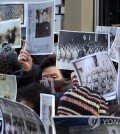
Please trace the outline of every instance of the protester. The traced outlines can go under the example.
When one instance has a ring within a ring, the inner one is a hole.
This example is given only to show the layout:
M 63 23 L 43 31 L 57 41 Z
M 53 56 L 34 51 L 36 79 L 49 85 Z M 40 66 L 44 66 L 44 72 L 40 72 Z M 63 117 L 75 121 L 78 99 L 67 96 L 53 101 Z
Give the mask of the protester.
M 57 114 L 60 115 L 67 115 L 65 116 L 72 115 L 97 115 L 95 116 L 102 115 L 108 115 L 108 110 L 109 108 L 107 103 L 106 102 L 99 94 L 87 87 L 84 87 L 78 86 L 67 90 L 60 99 L 60 102 L 58 108 Z
M 16 71 L 19 70 L 20 70 L 21 66 L 18 61 L 17 58 L 18 60 L 18 55 L 16 53 L 11 47 L 8 43 L 4 43 L 1 48 L 0 51 L 0 73 L 3 74 L 11 74 Z
M 40 93 L 50 94 L 51 93 L 50 90 L 47 89 L 43 84 L 37 83 L 33 83 L 25 87 L 23 87 L 18 89 L 17 97 L 17 101 L 23 104 L 28 106 L 28 107 L 32 109 L 39 115 L 40 115 Z
M 22 49 L 18 58 L 18 60 L 22 67 L 22 69 L 20 75 L 22 75 L 17 77 L 20 77 L 16 80 L 18 80 L 18 86 L 22 85 L 21 84 L 21 80 L 22 81 L 24 82 L 25 81 L 21 79 L 24 79 L 26 77 L 30 77 L 26 80 L 26 84 L 30 84 L 32 82 L 38 82 L 42 79 L 44 80 L 46 78 L 50 81 L 52 79 L 54 79 L 55 83 L 55 88 L 58 88 L 55 90 L 59 91 L 67 89 L 71 87 L 72 86 L 70 74 L 71 74 L 71 71 L 61 70 L 56 67 L 56 57 L 55 55 L 51 55 L 45 58 L 42 62 L 40 66 L 37 66 L 32 63 L 32 59 L 30 54 L 25 50 Z

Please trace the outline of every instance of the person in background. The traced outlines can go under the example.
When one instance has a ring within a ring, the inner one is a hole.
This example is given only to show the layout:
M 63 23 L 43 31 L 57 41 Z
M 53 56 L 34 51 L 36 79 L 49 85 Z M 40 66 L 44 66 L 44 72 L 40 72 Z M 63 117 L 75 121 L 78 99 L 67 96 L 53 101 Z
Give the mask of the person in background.
M 30 79 L 29 77 L 28 82 L 26 79 L 26 85 L 27 83 L 30 84 L 32 82 L 39 82 L 41 80 L 46 80 L 46 79 L 50 82 L 52 78 L 54 81 L 56 92 L 65 90 L 71 87 L 72 86 L 70 74 L 71 74 L 71 71 L 61 70 L 56 67 L 56 55 L 50 55 L 45 58 L 40 65 L 36 67 L 32 62 L 32 59 L 30 54 L 25 50 L 21 50 L 21 51 L 18 57 L 18 60 L 22 67 L 21 74 L 20 78 L 21 77 L 23 78 L 29 75 Z M 18 85 L 19 83 L 21 81 L 18 81 Z
M 3 74 L 7 74 L 12 75 L 13 73 L 14 72 L 21 69 L 21 66 L 19 62 L 18 61 L 18 56 L 14 50 L 15 49 L 12 49 L 10 45 L 8 43 L 4 43 L 3 45 L 2 43 L 2 46 L 0 50 L 0 73 Z
M 58 107 L 57 113 L 59 116 L 63 115 L 61 116 L 76 115 L 97 115 L 95 116 L 102 115 L 109 115 L 108 112 L 109 108 L 107 103 L 104 99 L 103 97 L 102 97 L 96 92 L 87 87 L 77 86 L 74 87 L 69 89 L 63 94 L 63 95 L 60 99 Z
M 39 115 L 40 115 L 40 93 L 50 94 L 51 93 L 49 89 L 46 88 L 43 84 L 39 83 L 33 83 L 25 87 L 19 88 L 17 94 L 17 98 L 16 100 L 21 103 L 27 106 L 32 109 Z

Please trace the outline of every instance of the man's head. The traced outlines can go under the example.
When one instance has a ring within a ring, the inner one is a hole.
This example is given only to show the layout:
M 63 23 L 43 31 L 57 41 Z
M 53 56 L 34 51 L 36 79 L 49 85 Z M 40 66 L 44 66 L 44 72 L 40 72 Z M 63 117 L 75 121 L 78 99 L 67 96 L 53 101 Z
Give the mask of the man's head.
M 70 79 L 70 77 L 71 71 L 61 70 L 56 67 L 56 55 L 51 55 L 47 57 L 42 61 L 40 68 L 41 66 L 40 70 L 41 68 L 42 75 L 42 79 L 47 78 L 49 81 L 52 77 L 54 80 L 63 80 L 61 79 L 66 78 Z
M 42 17 L 43 22 L 46 22 L 48 18 L 48 14 L 47 10 L 43 10 Z
M 23 104 L 29 107 L 35 111 L 39 116 L 40 114 L 40 93 L 44 93 L 49 94 L 50 92 L 51 91 L 47 89 L 43 84 L 39 83 L 33 83 L 25 87 L 23 87 L 18 89 L 17 97 L 17 101 L 18 101 Z

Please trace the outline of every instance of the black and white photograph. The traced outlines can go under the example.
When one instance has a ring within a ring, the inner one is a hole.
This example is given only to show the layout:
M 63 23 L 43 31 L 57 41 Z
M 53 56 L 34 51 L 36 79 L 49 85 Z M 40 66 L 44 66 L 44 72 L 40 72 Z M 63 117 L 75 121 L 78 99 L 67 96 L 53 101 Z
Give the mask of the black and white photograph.
M 4 125 L 3 124 L 3 115 L 1 107 L 0 108 L 0 134 L 3 134 Z
M 103 26 L 97 26 L 96 28 L 96 32 L 99 33 L 105 33 L 110 34 L 110 49 L 111 47 L 111 46 L 115 38 L 117 30 L 117 27 L 113 27 Z
M 114 66 L 107 53 L 105 52 L 101 52 L 96 54 L 95 54 L 79 59 L 75 61 L 73 61 L 73 65 L 77 75 L 79 83 L 82 86 L 87 86 L 91 89 L 94 90 L 100 94 L 107 100 L 111 98 L 112 99 L 114 99 L 116 93 L 117 85 L 117 74 Z
M 0 134 L 2 134 L 3 129 L 2 131 L 3 128 L 2 127 L 2 118 L 0 118 Z
M 109 47 L 109 36 L 108 34 L 104 34 L 92 33 L 93 32 L 89 33 L 67 31 L 60 31 L 59 36 L 59 41 L 58 45 L 57 54 L 56 66 L 61 69 L 73 70 L 73 67 L 71 63 L 69 63 L 73 60 L 75 60 L 91 54 L 103 51 L 108 51 Z
M 45 126 L 46 134 L 53 134 L 52 123 L 52 117 L 55 116 L 55 96 L 53 95 L 44 94 L 40 94 L 40 118 L 43 122 L 44 126 Z
M 51 17 L 52 7 L 48 7 L 50 8 L 40 9 L 42 10 L 36 10 L 36 33 L 35 37 L 37 38 L 50 36 L 51 34 L 51 23 L 50 25 L 51 21 Z
M 115 38 L 113 42 L 110 50 L 109 55 L 113 61 L 118 62 L 119 62 L 119 53 L 118 49 L 120 45 L 120 28 L 118 27 L 117 29 Z
M 5 47 L 3 46 L 7 43 L 13 48 L 20 48 L 21 46 L 21 20 L 19 19 L 15 19 L 13 20 L 9 20 L 0 22 L 0 48 Z
M 27 4 L 28 11 L 27 12 L 27 32 L 27 42 L 25 47 L 31 54 L 32 55 L 43 55 L 52 54 L 54 49 L 54 1 L 52 0 L 50 1 L 34 3 L 31 3 Z
M 87 116 L 81 115 L 83 116 L 57 116 L 53 117 L 54 126 L 53 126 L 55 129 L 55 134 L 101 134 L 102 131 L 102 134 L 113 134 L 108 132 L 107 125 L 103 122 L 103 118 L 105 120 L 113 119 L 117 119 L 116 118 L 112 118 L 108 117 L 100 116 L 100 119 L 98 116 L 98 120 L 93 120 L 93 126 L 94 126 L 96 127 L 92 128 L 89 123 L 89 119 L 93 116 Z M 120 126 L 118 125 L 114 125 L 114 127 Z M 113 127 L 112 123 L 111 125 L 111 129 Z M 97 126 L 94 125 L 98 124 L 97 125 Z M 92 124 L 92 119 L 91 122 Z
M 24 24 L 24 4 L 20 4 L 16 3 L 17 4 L 14 3 L 10 4 L 12 3 L 8 3 L 4 4 L 0 4 L 0 21 L 4 21 L 13 19 L 17 19 L 21 18 L 21 24 Z
M 117 31 L 117 27 L 113 27 L 103 26 L 97 26 L 96 28 L 96 32 L 99 33 L 106 33 L 110 34 L 110 49 L 108 53 L 111 59 L 116 62 L 114 54 L 114 52 L 115 54 L 114 49 L 112 45 L 114 41 Z
M 7 100 L 8 99 L 0 98 L 0 106 L 2 110 L 3 114 L 3 122 L 5 126 L 4 125 L 5 130 L 4 128 L 4 133 L 8 134 L 9 133 L 18 134 L 22 133 L 23 134 L 23 133 L 32 134 L 34 133 L 39 134 L 37 133 L 45 134 L 45 130 L 42 122 L 39 118 L 39 116 L 37 116 L 35 112 L 29 108 L 19 103 Z M 42 127 L 42 131 L 41 129 Z
M 118 125 L 119 126 L 115 125 L 117 126 L 107 126 L 108 132 L 108 134 L 120 134 L 120 126 Z
M 0 97 L 8 99 L 14 101 L 16 100 L 17 88 L 16 77 L 12 75 L 4 75 L 0 74 Z

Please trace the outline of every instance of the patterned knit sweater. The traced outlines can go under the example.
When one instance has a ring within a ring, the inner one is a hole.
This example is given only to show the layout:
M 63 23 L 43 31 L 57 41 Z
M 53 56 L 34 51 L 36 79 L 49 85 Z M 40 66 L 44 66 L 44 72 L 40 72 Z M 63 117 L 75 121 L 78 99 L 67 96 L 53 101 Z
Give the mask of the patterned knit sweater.
M 99 94 L 94 91 L 89 89 L 88 87 L 83 87 L 80 86 L 76 87 L 71 88 L 73 89 L 68 89 L 63 95 L 60 99 L 60 102 L 58 108 L 57 114 L 60 115 L 107 115 L 108 106 L 106 102 Z

